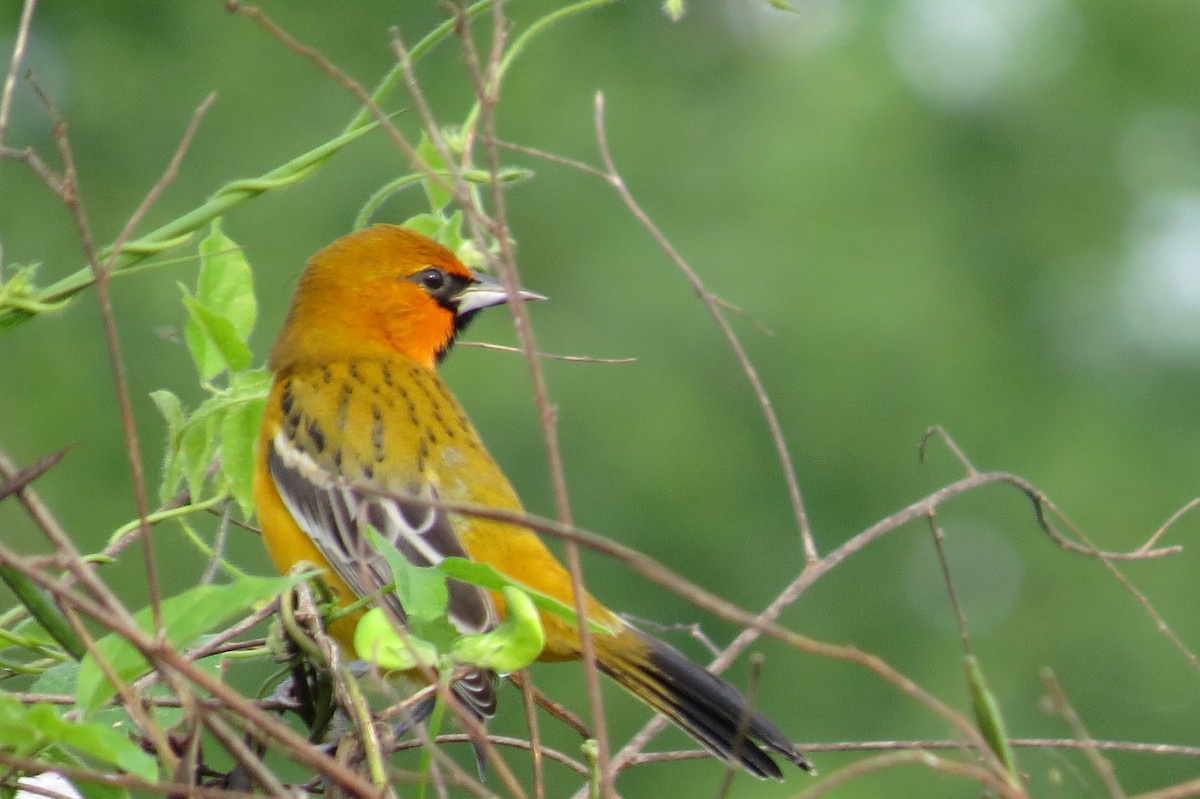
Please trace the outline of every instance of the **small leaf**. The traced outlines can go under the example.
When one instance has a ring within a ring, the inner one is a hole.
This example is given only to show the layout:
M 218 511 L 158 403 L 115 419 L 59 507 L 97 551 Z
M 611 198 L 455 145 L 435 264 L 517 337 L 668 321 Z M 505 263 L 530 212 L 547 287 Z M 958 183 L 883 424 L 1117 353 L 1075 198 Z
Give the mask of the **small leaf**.
M 536 608 L 530 597 L 520 589 L 505 586 L 502 590 L 507 611 L 505 619 L 493 629 L 485 633 L 459 636 L 449 653 L 454 662 L 474 665 L 503 674 L 514 672 L 524 668 L 534 662 L 545 646 L 545 633 Z
M 113 765 L 144 780 L 153 781 L 157 776 L 156 761 L 125 735 L 103 725 L 76 720 L 65 721 L 54 706 L 44 703 L 26 705 L 3 693 L 0 697 L 0 743 L 19 751 L 28 752 L 50 745 L 59 744 L 72 748 L 80 753 Z
M 248 518 L 252 508 L 252 489 L 255 460 L 255 441 L 260 426 L 265 403 L 264 399 L 253 399 L 235 407 L 225 414 L 221 422 L 222 469 L 229 481 L 232 494 L 237 501 L 244 517 Z
M 251 268 L 237 244 L 220 232 L 219 221 L 214 221 L 211 232 L 199 245 L 200 265 L 194 297 L 185 286 L 180 286 L 189 315 L 185 328 L 185 338 L 202 380 L 211 380 L 227 368 L 232 372 L 246 368 L 252 358 L 246 342 L 255 322 L 257 311 Z
M 513 185 L 531 179 L 536 175 L 535 171 L 526 168 L 512 167 L 503 167 L 496 172 L 496 176 L 502 184 Z M 486 170 L 469 170 L 462 173 L 463 179 L 470 183 L 484 185 L 490 184 L 492 177 L 492 173 Z
M 274 377 L 268 369 L 245 369 L 234 374 L 230 383 L 231 391 L 242 398 L 259 397 L 265 398 L 269 391 Z
M 200 266 L 196 289 L 196 300 L 230 322 L 239 340 L 245 342 L 253 328 L 257 313 L 252 271 L 239 245 L 222 233 L 218 219 L 213 221 L 210 234 L 199 244 Z
M 416 148 L 415 153 L 418 160 L 428 166 L 429 170 L 438 175 L 436 180 L 427 175 L 421 180 L 432 212 L 440 212 L 450 201 L 453 195 L 444 186 L 449 185 L 450 179 L 445 175 L 446 164 L 428 136 L 423 134 Z
M 463 558 L 449 557 L 441 561 L 437 567 L 451 578 L 495 591 L 500 591 L 506 587 L 518 589 L 527 595 L 538 608 L 560 618 L 574 626 L 578 627 L 578 618 L 573 607 L 557 599 L 507 577 L 490 565 Z M 589 618 L 589 627 L 593 632 L 612 634 L 612 629 Z
M 157 761 L 124 734 L 98 724 L 76 721 L 66 722 L 57 716 L 57 712 L 50 705 L 44 705 L 53 715 L 53 730 L 56 740 L 84 754 L 111 764 L 146 781 L 154 781 L 157 776 Z
M 214 345 L 206 334 L 201 324 L 191 313 L 189 308 L 189 315 L 184 327 L 184 337 L 193 361 L 202 380 L 208 380 L 220 373 L 225 366 Z M 179 282 L 178 286 L 182 294 L 185 305 L 189 302 L 195 302 L 189 290 L 184 284 Z
M 170 431 L 178 430 L 182 425 L 185 418 L 185 413 L 181 402 L 178 397 L 168 390 L 157 390 L 150 393 L 150 397 L 166 422 Z
M 218 443 L 215 433 L 219 419 L 216 415 L 202 413 L 198 410 L 185 426 L 180 437 L 179 450 L 180 467 L 186 479 L 189 491 L 193 499 L 200 496 L 210 466 L 215 456 Z
M 444 220 L 436 238 L 438 242 L 459 256 L 465 243 L 462 232 L 463 214 L 461 210 L 457 210 Z M 479 264 L 468 264 L 476 267 Z
M 72 693 L 78 678 L 79 662 L 74 660 L 65 660 L 42 672 L 30 686 L 30 691 L 36 693 L 55 694 Z
M 381 553 L 387 562 L 393 575 L 394 591 L 401 605 L 411 622 L 429 622 L 445 616 L 449 598 L 445 574 L 434 567 L 421 567 L 412 563 L 393 545 L 384 539 L 374 529 L 368 528 L 368 540 L 373 549 Z
M 411 634 L 403 636 L 394 628 L 386 612 L 380 608 L 372 608 L 359 621 L 354 632 L 354 647 L 358 657 L 390 671 L 409 671 L 421 664 L 436 665 L 439 654 L 437 648 L 431 643 L 417 638 Z
M 403 226 L 413 230 L 436 240 L 443 225 L 443 220 L 431 214 L 421 214 L 408 218 L 403 222 Z
M 1019 775 L 1002 714 L 994 695 L 987 686 L 982 669 L 976 657 L 968 654 L 964 659 L 968 688 L 976 721 L 981 733 L 998 759 L 1002 762 L 1015 779 Z
M 242 576 L 227 584 L 197 586 L 162 602 L 160 607 L 167 639 L 176 650 L 183 648 L 228 619 L 285 590 L 299 579 Z M 148 670 L 148 665 L 139 651 L 128 641 L 112 633 L 97 642 L 97 651 L 109 664 L 118 678 L 126 683 Z M 81 663 L 76 690 L 77 702 L 85 714 L 91 714 L 111 698 L 116 691 L 90 653 Z M 134 618 L 140 628 L 149 635 L 152 631 L 153 617 L 150 607 L 137 611 Z
M 179 453 L 181 431 L 185 423 L 186 413 L 178 397 L 166 390 L 152 391 L 150 397 L 167 423 L 167 439 L 162 470 L 162 478 L 159 490 L 159 500 L 164 503 L 172 497 L 183 478 L 183 462 Z
M 227 368 L 233 373 L 248 367 L 253 356 L 231 321 L 216 311 L 185 294 L 184 303 L 189 313 L 189 320 L 185 330 L 190 346 L 195 335 L 201 336 L 208 346 L 201 348 L 193 348 L 193 355 L 200 349 L 204 352 L 196 362 L 203 380 L 209 380 Z

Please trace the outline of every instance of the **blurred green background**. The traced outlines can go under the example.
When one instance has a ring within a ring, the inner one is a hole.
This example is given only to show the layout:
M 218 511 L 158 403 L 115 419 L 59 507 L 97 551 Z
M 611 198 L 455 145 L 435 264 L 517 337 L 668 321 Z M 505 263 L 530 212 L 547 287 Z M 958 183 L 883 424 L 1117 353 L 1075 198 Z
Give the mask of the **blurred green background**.
M 497 118 L 503 139 L 596 163 L 592 94 L 606 92 L 611 147 L 631 190 L 714 292 L 747 312 L 733 319 L 779 411 L 822 551 L 961 474 L 942 447 L 920 466 L 915 447 L 927 425 L 943 424 L 980 468 L 1013 471 L 1035 482 L 1104 549 L 1132 550 L 1197 492 L 1200 301 L 1200 5 L 1187 1 L 1115 4 L 1091 0 L 795 0 L 799 14 L 782 13 L 754 0 L 694 3 L 675 24 L 653 3 L 623 2 L 571 20 L 537 40 L 511 70 Z M 530 309 L 542 350 L 638 361 L 626 366 L 547 362 L 577 523 L 636 547 L 744 608 L 762 608 L 803 565 L 783 482 L 753 395 L 709 316 L 660 250 L 599 179 L 524 156 L 508 157 L 539 174 L 507 196 L 525 285 L 553 299 Z M 113 1 L 40 4 L 27 63 L 66 118 L 97 240 L 110 241 L 165 166 L 196 104 L 218 92 L 178 176 L 140 230 L 174 219 L 230 180 L 263 173 L 334 135 L 356 110 L 348 93 L 218 2 Z M 989 488 L 948 505 L 941 518 L 974 640 L 1015 736 L 1071 737 L 1068 727 L 1040 709 L 1040 668 L 1053 668 L 1094 737 L 1197 745 L 1198 673 L 1099 563 L 1055 548 L 1037 528 L 1026 500 L 1011 489 Z M 94 293 L 0 336 L 0 446 L 23 465 L 68 443 L 77 448 L 37 487 L 84 549 L 96 548 L 135 510 Z M 845 562 L 805 594 L 783 618 L 794 630 L 875 652 L 955 706 L 966 709 L 958 640 L 925 525 L 910 525 Z M 240 206 L 224 223 L 255 265 L 262 308 L 255 351 L 264 358 L 306 257 L 347 230 L 363 199 L 407 165 L 379 134 L 352 146 L 311 181 Z M 864 670 L 764 644 L 763 705 L 799 741 L 939 738 L 948 727 Z M 195 261 L 184 261 L 117 281 L 113 289 L 144 453 L 152 472 L 161 457 L 162 426 L 146 394 L 159 387 L 201 398 L 180 334 L 184 316 L 176 282 L 193 283 Z M 445 373 L 533 512 L 553 514 L 545 458 L 524 365 L 513 356 L 459 347 Z M 263 3 L 284 27 L 370 86 L 390 67 L 389 25 L 414 42 L 444 17 L 431 3 Z M 40 262 L 43 285 L 79 268 L 82 256 L 71 220 L 21 164 L 0 163 L 0 236 L 5 264 Z M 664 623 L 698 623 L 721 643 L 735 631 L 603 558 L 587 557 L 588 583 L 621 610 Z M 1195 552 L 1120 566 L 1191 648 L 1200 640 Z M 1103 795 L 1079 754 L 1022 749 L 1019 760 L 1041 796 Z M 856 782 L 836 796 L 976 796 L 970 783 L 910 767 Z M 422 62 L 418 76 L 443 122 L 460 121 L 471 96 L 454 43 Z M 713 789 L 719 765 L 647 766 L 620 778 L 626 796 L 683 795 Z M 1126 790 L 1139 792 L 1200 775 L 1200 763 L 1176 756 L 1112 755 Z M 47 117 L 21 87 L 6 143 L 54 156 Z M 164 573 L 178 588 L 202 568 L 177 534 L 159 527 Z M 537 679 L 550 694 L 585 713 L 579 666 L 541 667 Z M 0 504 L 0 535 L 26 552 L 45 546 L 12 501 Z M 618 741 L 645 721 L 646 710 L 609 690 L 610 726 Z M 738 778 L 732 796 L 787 796 L 810 784 L 798 773 L 782 786 Z M 146 601 L 136 552 L 111 572 L 134 605 Z M 470 339 L 513 342 L 510 320 L 496 311 L 471 329 Z M 270 570 L 253 536 L 236 535 L 231 555 L 251 570 Z M 381 218 L 394 222 L 423 209 L 417 192 L 390 202 Z M 518 30 L 555 6 L 531 0 L 509 8 Z M 520 734 L 519 702 L 509 688 L 497 730 Z M 0 7 L 0 50 L 8 54 L 20 4 Z M 826 774 L 860 756 L 824 753 L 813 758 Z M 1166 541 L 1185 544 L 1200 522 L 1185 517 Z M 575 783 L 552 770 L 551 796 Z M 703 658 L 683 633 L 672 641 Z M 671 731 L 657 745 L 685 744 Z

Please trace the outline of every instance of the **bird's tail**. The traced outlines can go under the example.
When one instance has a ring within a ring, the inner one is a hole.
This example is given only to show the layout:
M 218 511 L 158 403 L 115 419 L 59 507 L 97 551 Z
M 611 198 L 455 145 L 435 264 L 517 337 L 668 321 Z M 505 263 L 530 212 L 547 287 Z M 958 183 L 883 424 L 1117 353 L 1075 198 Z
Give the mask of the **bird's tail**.
M 812 766 L 777 726 L 751 707 L 746 699 L 730 684 L 695 664 L 673 647 L 631 628 L 624 628 L 616 637 L 596 636 L 594 640 L 599 668 L 634 695 L 662 714 L 722 759 L 739 764 L 758 777 L 780 779 L 783 775 L 770 753 L 776 754 L 806 771 L 813 771 Z

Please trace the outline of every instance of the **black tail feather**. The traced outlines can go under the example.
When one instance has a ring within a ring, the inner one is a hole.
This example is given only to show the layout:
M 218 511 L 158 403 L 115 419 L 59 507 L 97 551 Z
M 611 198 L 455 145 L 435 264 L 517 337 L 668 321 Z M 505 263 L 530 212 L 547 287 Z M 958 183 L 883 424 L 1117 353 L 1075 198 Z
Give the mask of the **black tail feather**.
M 634 630 L 622 631 L 618 640 L 630 635 L 636 637 L 644 654 L 642 662 L 629 661 L 627 647 L 605 647 L 599 639 L 598 656 L 600 668 L 624 687 L 662 713 L 700 743 L 726 761 L 738 763 L 759 778 L 782 779 L 783 774 L 770 754 L 776 754 L 806 771 L 813 771 L 812 766 L 777 726 L 753 708 L 733 686 L 697 665 L 671 646 Z

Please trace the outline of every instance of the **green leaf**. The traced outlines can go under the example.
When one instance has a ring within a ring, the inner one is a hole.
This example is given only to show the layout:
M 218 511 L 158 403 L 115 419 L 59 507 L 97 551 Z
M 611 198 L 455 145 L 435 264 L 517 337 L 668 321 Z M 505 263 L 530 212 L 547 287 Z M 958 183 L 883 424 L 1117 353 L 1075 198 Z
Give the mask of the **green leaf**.
M 421 182 L 426 194 L 431 210 L 438 213 L 452 200 L 452 193 L 442 186 L 451 182 L 445 174 L 446 164 L 427 135 L 422 134 L 415 151 L 417 158 L 425 163 L 431 171 L 439 174 L 439 178 L 436 182 L 428 176 L 424 177 Z
M 444 220 L 441 228 L 437 236 L 438 241 L 461 258 L 464 244 L 468 244 L 474 249 L 474 243 L 469 239 L 465 239 L 462 233 L 463 215 L 462 210 L 457 210 Z M 478 267 L 478 263 L 463 262 L 470 267 Z
M 533 170 L 519 167 L 503 167 L 496 172 L 496 177 L 502 184 L 512 185 L 532 179 L 536 174 Z M 485 170 L 469 170 L 462 173 L 462 178 L 469 183 L 484 185 L 490 184 L 492 180 L 492 172 Z
M 390 671 L 408 671 L 420 665 L 436 665 L 440 656 L 436 645 L 410 634 L 403 636 L 395 629 L 383 608 L 372 608 L 359 621 L 354 632 L 354 647 L 358 657 Z
M 252 489 L 255 458 L 255 441 L 260 426 L 265 403 L 264 399 L 252 399 L 231 409 L 221 420 L 222 469 L 229 480 L 232 493 L 245 517 L 249 517 L 252 507 Z
M 13 593 L 35 621 L 72 657 L 77 659 L 83 657 L 86 648 L 73 627 L 68 623 L 48 593 L 25 574 L 9 564 L 0 562 L 0 579 Z
M 168 390 L 157 390 L 150 393 L 150 397 L 165 420 L 170 431 L 175 431 L 182 427 L 186 415 L 181 402 L 177 396 Z
M 446 616 L 449 597 L 445 574 L 435 567 L 421 567 L 412 563 L 393 545 L 381 537 L 374 529 L 368 528 L 367 535 L 371 546 L 383 555 L 392 571 L 395 593 L 411 623 L 429 622 Z
M 219 353 L 206 334 L 200 321 L 195 318 L 188 303 L 195 302 L 188 288 L 182 283 L 177 283 L 189 314 L 184 327 L 184 337 L 193 361 L 202 380 L 208 380 L 220 373 L 225 366 Z
M 516 588 L 526 594 L 539 609 L 558 617 L 574 626 L 578 627 L 578 618 L 574 608 L 557 599 L 512 579 L 501 573 L 488 564 L 457 557 L 450 557 L 441 561 L 436 567 L 448 577 L 495 591 L 501 591 L 505 588 Z M 589 618 L 589 627 L 594 633 L 611 634 L 613 630 Z
M 57 694 L 72 693 L 77 682 L 79 670 L 79 662 L 74 660 L 65 660 L 43 671 L 30 686 L 30 691 L 36 693 Z
M 183 461 L 180 455 L 180 438 L 187 414 L 178 397 L 166 390 L 151 391 L 150 397 L 167 423 L 167 442 L 165 450 L 159 494 L 160 501 L 165 502 L 172 497 L 183 478 Z
M 209 469 L 216 454 L 218 443 L 216 433 L 219 417 L 214 414 L 203 414 L 199 408 L 184 428 L 180 437 L 179 448 L 180 467 L 186 479 L 189 491 L 193 499 L 199 497 Z
M 56 740 L 86 755 L 111 764 L 146 781 L 154 781 L 157 776 L 157 761 L 127 737 L 119 732 L 97 724 L 77 721 L 66 722 L 58 716 L 56 709 L 49 705 L 40 705 L 45 709 L 42 730 L 52 734 Z M 30 710 L 36 710 L 39 706 L 35 706 Z
M 545 646 L 545 634 L 537 609 L 528 594 L 518 588 L 504 587 L 502 591 L 505 601 L 507 612 L 505 619 L 493 629 L 485 633 L 459 636 L 451 649 L 450 656 L 454 662 L 475 665 L 504 674 L 520 670 L 534 662 Z
M 245 612 L 260 602 L 277 595 L 301 578 L 242 576 L 227 584 L 198 586 L 161 602 L 161 612 L 167 639 L 175 649 L 185 648 L 202 635 L 236 615 Z M 149 667 L 141 653 L 128 641 L 112 633 L 97 642 L 97 650 L 121 681 L 128 682 L 145 673 Z M 116 691 L 90 653 L 81 663 L 76 692 L 77 703 L 85 714 L 91 714 L 111 698 Z M 148 634 L 152 634 L 153 617 L 150 607 L 137 611 L 134 618 L 140 628 Z
M 443 226 L 443 220 L 431 214 L 420 214 L 404 220 L 403 227 L 406 227 L 436 240 Z
M 202 380 L 209 380 L 228 368 L 232 373 L 244 369 L 250 364 L 252 357 L 251 352 L 230 320 L 185 293 L 183 301 L 189 313 L 189 320 L 185 328 L 185 333 Z
M 196 289 L 196 300 L 205 307 L 211 309 L 230 323 L 239 341 L 245 342 L 253 328 L 257 313 L 252 271 L 240 246 L 221 232 L 219 217 L 211 224 L 211 233 L 199 244 L 200 266 Z
M 145 752 L 125 735 L 104 725 L 75 720 L 65 721 L 53 705 L 42 703 L 26 705 L 5 694 L 0 696 L 0 744 L 28 753 L 49 745 L 64 745 L 82 754 L 111 764 L 144 780 L 151 781 L 157 779 L 157 765 L 155 759 Z
M 1005 723 L 995 696 L 988 687 L 978 660 L 974 655 L 968 654 L 964 659 L 968 688 L 973 710 L 979 730 L 996 756 L 1005 766 L 1015 779 L 1019 776 L 1015 759 L 1010 744 Z
M 254 397 L 265 398 L 269 391 L 274 377 L 268 369 L 247 369 L 232 375 L 230 386 L 232 392 L 243 399 Z

